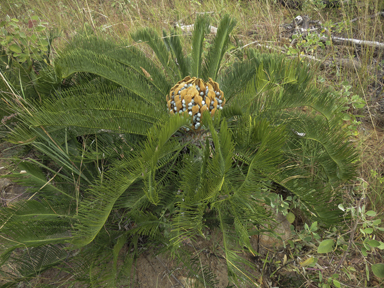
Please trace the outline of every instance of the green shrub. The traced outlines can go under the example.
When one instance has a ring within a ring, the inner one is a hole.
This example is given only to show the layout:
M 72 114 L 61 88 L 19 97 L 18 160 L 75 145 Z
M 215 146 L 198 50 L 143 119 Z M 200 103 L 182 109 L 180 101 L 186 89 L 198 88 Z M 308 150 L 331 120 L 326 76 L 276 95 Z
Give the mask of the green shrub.
M 283 187 L 298 199 L 306 214 L 323 225 L 331 225 L 341 220 L 341 212 L 337 207 L 341 200 L 340 188 L 355 175 L 356 153 L 348 138 L 348 131 L 341 127 L 342 103 L 331 93 L 314 88 L 309 68 L 300 62 L 290 61 L 279 55 L 261 54 L 249 49 L 246 60 L 222 67 L 221 63 L 230 42 L 229 36 L 236 22 L 227 15 L 223 18 L 205 59 L 201 58 L 204 39 L 210 20 L 202 16 L 196 20 L 190 57 L 186 57 L 178 34 L 173 29 L 161 39 L 153 29 L 143 29 L 133 34 L 132 38 L 146 43 L 156 55 L 157 60 L 149 60 L 138 45 L 129 45 L 101 39 L 86 33 L 75 38 L 53 63 L 55 75 L 65 83 L 38 103 L 11 98 L 3 93 L 18 114 L 18 125 L 9 132 L 8 142 L 30 144 L 43 154 L 42 161 L 20 162 L 20 173 L 14 174 L 15 180 L 29 187 L 29 197 L 9 207 L 0 210 L 4 252 L 1 256 L 1 264 L 14 263 L 16 273 L 7 273 L 9 284 L 25 281 L 54 266 L 62 264 L 65 259 L 73 264 L 62 269 L 74 274 L 74 279 L 98 286 L 115 286 L 122 272 L 117 266 L 117 257 L 125 242 L 134 250 L 126 255 L 125 269 L 139 253 L 139 237 L 145 237 L 147 245 L 156 245 L 178 257 L 188 257 L 179 244 L 188 239 L 192 241 L 205 236 L 207 229 L 218 228 L 222 233 L 223 245 L 218 252 L 226 259 L 229 273 L 234 281 L 245 274 L 238 269 L 245 261 L 235 252 L 244 248 L 256 254 L 249 241 L 250 234 L 267 229 L 271 216 L 264 207 L 273 199 L 274 187 Z M 191 118 L 181 115 L 170 116 L 165 97 L 172 87 L 187 75 L 218 82 L 228 103 L 212 117 L 207 111 L 201 116 L 204 129 L 186 131 Z M 113 274 L 108 270 L 97 279 L 92 276 L 98 264 L 113 261 Z M 215 283 L 213 278 L 205 284 L 212 287 Z

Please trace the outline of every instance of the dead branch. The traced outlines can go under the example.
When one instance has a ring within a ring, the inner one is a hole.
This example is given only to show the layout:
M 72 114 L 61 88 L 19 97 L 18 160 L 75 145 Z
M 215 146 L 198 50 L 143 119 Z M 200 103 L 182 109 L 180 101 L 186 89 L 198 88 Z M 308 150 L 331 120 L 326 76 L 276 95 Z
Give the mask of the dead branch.
M 346 38 L 336 37 L 332 36 L 332 40 L 334 44 L 339 45 L 348 45 L 352 46 L 356 44 L 359 45 L 363 45 L 372 47 L 376 47 L 382 49 L 384 49 L 384 43 L 379 42 L 375 41 L 359 40 L 360 39 Z M 325 41 L 329 40 L 325 37 L 321 37 L 321 40 Z

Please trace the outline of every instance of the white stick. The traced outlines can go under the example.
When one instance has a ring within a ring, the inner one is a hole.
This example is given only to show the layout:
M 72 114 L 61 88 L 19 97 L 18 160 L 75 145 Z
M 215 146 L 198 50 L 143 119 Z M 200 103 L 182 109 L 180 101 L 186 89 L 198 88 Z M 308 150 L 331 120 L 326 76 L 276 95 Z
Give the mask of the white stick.
M 346 38 L 336 37 L 332 36 L 332 39 L 336 44 L 337 42 L 342 43 L 353 44 L 364 45 L 374 47 L 378 47 L 382 49 L 384 49 L 384 43 L 373 41 L 362 40 L 350 38 Z M 327 41 L 328 39 L 325 37 L 321 37 L 321 40 Z
M 194 29 L 194 24 L 190 25 L 182 25 L 176 24 L 176 26 L 180 28 L 184 31 L 188 32 L 192 32 Z M 213 34 L 217 34 L 217 29 L 219 29 L 213 26 L 208 27 L 210 28 L 210 32 Z

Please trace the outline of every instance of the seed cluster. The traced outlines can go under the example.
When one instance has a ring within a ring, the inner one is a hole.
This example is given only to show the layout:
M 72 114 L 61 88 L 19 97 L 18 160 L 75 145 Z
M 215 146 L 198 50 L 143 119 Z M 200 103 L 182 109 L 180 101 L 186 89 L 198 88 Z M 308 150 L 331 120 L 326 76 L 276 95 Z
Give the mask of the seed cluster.
M 194 77 L 187 76 L 176 84 L 170 91 L 169 95 L 167 95 L 167 107 L 171 115 L 178 113 L 182 113 L 189 114 L 192 119 L 191 128 L 197 130 L 201 128 L 201 121 L 203 112 L 207 110 L 213 116 L 218 108 L 220 111 L 225 103 L 224 93 L 220 89 L 218 83 L 209 78 L 209 82 L 205 82 L 201 79 Z

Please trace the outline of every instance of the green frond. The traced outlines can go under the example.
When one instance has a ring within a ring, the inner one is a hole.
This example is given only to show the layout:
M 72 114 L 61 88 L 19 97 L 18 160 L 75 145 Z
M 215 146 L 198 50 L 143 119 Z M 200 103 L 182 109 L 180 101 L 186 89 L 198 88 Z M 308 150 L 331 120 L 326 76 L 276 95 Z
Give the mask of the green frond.
M 209 28 L 209 17 L 205 14 L 203 15 L 198 15 L 195 22 L 194 27 L 192 38 L 192 52 L 191 59 L 192 57 L 191 70 L 191 76 L 199 78 L 201 77 L 201 70 L 202 58 L 201 58 L 203 51 L 203 44 L 205 35 Z
M 23 142 L 27 139 L 35 140 L 37 135 L 45 134 L 41 127 L 43 127 L 47 133 L 55 135 L 56 141 L 60 144 L 65 141 L 65 136 L 69 130 L 73 137 L 80 136 L 86 134 L 99 134 L 112 133 L 125 134 L 127 139 L 131 135 L 145 136 L 150 128 L 156 123 L 161 123 L 168 117 L 165 106 L 165 98 L 164 105 L 151 106 L 133 94 L 120 87 L 111 86 L 86 84 L 81 86 L 82 89 L 73 88 L 62 92 L 40 103 L 35 103 L 35 107 L 31 109 L 32 115 L 23 111 L 18 114 L 22 121 L 8 136 L 8 141 L 15 143 Z
M 145 146 L 144 152 L 133 153 L 127 156 L 122 160 L 125 164 L 124 170 L 121 164 L 115 166 L 119 169 L 112 169 L 104 175 L 104 180 L 99 181 L 88 190 L 87 196 L 82 202 L 79 208 L 79 214 L 78 218 L 79 222 L 75 227 L 76 229 L 73 234 L 76 239 L 74 243 L 80 246 L 88 245 L 97 235 L 107 220 L 118 198 L 134 184 L 137 180 L 144 180 L 148 189 L 143 192 L 153 204 L 159 201 L 157 188 L 155 178 L 157 168 L 164 166 L 160 159 L 170 153 L 168 149 L 167 142 L 177 130 L 188 123 L 188 120 L 180 116 L 170 118 L 167 125 L 152 128 L 148 134 L 148 140 Z
M 227 264 L 229 276 L 233 278 L 233 281 L 237 282 L 239 278 L 244 280 L 249 283 L 256 284 L 256 279 L 243 267 L 246 266 L 252 267 L 254 265 L 246 260 L 240 257 L 238 249 L 241 248 L 236 245 L 236 239 L 238 239 L 238 235 L 236 235 L 236 230 L 234 231 L 228 227 L 230 227 L 227 222 L 226 215 L 230 215 L 227 207 L 223 207 L 217 208 L 218 212 L 217 216 L 220 223 L 220 228 L 222 232 L 223 238 L 222 252 Z
M 229 41 L 229 35 L 233 29 L 236 24 L 236 20 L 232 19 L 227 13 L 220 22 L 214 42 L 210 49 L 206 58 L 202 76 L 203 79 L 208 79 L 209 77 L 216 81 L 218 72 L 220 67 L 220 64 L 228 45 Z
M 266 175 L 274 174 L 279 163 L 281 163 L 282 158 L 283 146 L 286 141 L 286 135 L 284 126 L 273 127 L 268 121 L 253 119 L 250 116 L 249 119 L 244 119 L 237 129 L 234 129 L 234 136 L 237 141 L 238 146 L 236 146 L 236 158 L 241 162 L 247 163 L 247 167 L 244 172 L 244 179 L 241 186 L 234 193 L 236 194 L 248 192 L 257 192 L 257 186 L 260 185 L 258 190 L 266 187 L 265 184 L 259 184 L 263 178 L 263 183 L 268 183 L 268 175 L 266 178 Z
M 168 92 L 170 88 L 170 84 L 165 77 L 164 73 L 139 49 L 127 43 L 117 43 L 111 39 L 102 39 L 99 37 L 91 36 L 86 36 L 88 37 L 80 36 L 75 36 L 71 42 L 60 54 L 66 55 L 65 54 L 78 49 L 90 51 L 94 53 L 108 57 L 127 67 L 139 75 L 147 78 L 156 88 L 160 94 L 164 94 Z M 146 76 L 145 70 L 148 74 Z
M 335 118 L 338 113 L 336 113 L 340 107 L 341 101 L 335 97 L 331 93 L 320 91 L 317 89 L 309 89 L 301 92 L 300 97 L 296 94 L 281 88 L 269 91 L 262 95 L 257 96 L 253 98 L 249 98 L 248 102 L 249 106 L 245 105 L 242 107 L 255 111 L 260 115 L 264 115 L 269 118 L 287 118 L 286 115 L 281 115 L 283 111 L 292 111 L 305 108 L 314 113 L 315 112 L 322 116 L 328 122 L 327 126 L 331 125 L 331 123 Z
M 112 277 L 114 281 L 114 285 L 116 288 L 117 265 L 118 259 L 120 252 L 126 243 L 128 239 L 127 238 L 128 234 L 127 232 L 123 234 L 118 238 L 116 243 L 113 248 L 113 260 L 112 273 Z
M 308 172 L 301 169 L 288 169 L 270 178 L 276 183 L 283 187 L 295 195 L 300 199 L 300 203 L 304 205 L 307 209 L 302 209 L 304 213 L 313 219 L 313 221 L 319 221 L 324 224 L 329 225 L 333 225 L 339 223 L 342 219 L 343 214 L 337 206 L 341 203 L 340 187 L 334 187 L 330 184 L 325 184 L 318 181 L 311 181 L 311 176 Z
M 204 223 L 203 222 L 205 210 L 207 209 L 207 203 L 202 202 L 200 203 L 187 203 L 179 196 L 175 202 L 177 209 L 175 214 L 172 220 L 172 233 L 173 237 L 170 239 L 173 249 L 177 249 L 182 241 L 189 239 L 195 243 L 197 236 L 202 236 L 203 234 Z
M 47 256 L 48 261 L 39 264 L 35 262 L 45 260 L 37 258 L 44 255 L 29 257 L 35 251 L 40 251 L 40 249 L 52 248 L 52 252 L 57 245 L 69 242 L 72 238 L 70 231 L 73 220 L 73 215 L 70 211 L 75 211 L 74 203 L 69 203 L 65 201 L 67 198 L 54 201 L 46 199 L 34 193 L 28 200 L 20 200 L 8 207 L 4 207 L 0 210 L 1 228 L 2 234 L 7 236 L 2 238 L 2 250 L 0 256 L 0 267 L 5 267 L 4 263 L 14 263 L 16 270 L 23 275 L 10 275 L 11 278 L 20 277 L 19 281 L 23 281 L 22 278 L 26 278 L 34 276 L 51 267 L 60 263 L 62 259 L 50 259 L 48 254 Z M 17 262 L 23 258 L 25 258 L 22 262 Z M 34 267 L 30 270 L 26 268 Z M 23 267 L 24 264 L 29 267 Z M 34 199 L 31 199 L 33 195 Z
M 178 142 L 170 138 L 176 131 L 190 122 L 188 118 L 184 118 L 183 116 L 176 115 L 170 118 L 167 125 L 164 125 L 160 130 L 158 127 L 154 127 L 148 134 L 148 140 L 142 150 L 141 154 L 142 158 L 141 163 L 142 174 L 145 181 L 146 188 L 145 191 L 149 200 L 154 204 L 158 203 L 159 199 L 158 196 L 159 192 L 157 189 L 161 187 L 156 185 L 155 177 L 159 168 L 164 166 L 166 162 L 167 162 L 176 156 L 180 152 L 182 147 Z M 166 157 L 170 155 L 172 157 Z
M 219 135 L 215 130 L 212 123 L 208 123 L 211 134 L 213 145 L 214 143 L 214 152 L 212 161 L 209 162 L 207 172 L 210 176 L 208 189 L 205 195 L 199 194 L 200 198 L 205 200 L 209 200 L 211 198 L 216 198 L 218 194 L 221 194 L 223 185 L 227 177 L 232 164 L 232 157 L 234 148 L 234 144 L 231 138 L 231 135 L 227 127 L 226 121 L 222 121 Z M 205 113 L 204 117 L 209 114 Z M 208 121 L 211 119 L 207 117 Z
M 51 268 L 59 265 L 70 258 L 70 252 L 66 251 L 64 245 L 53 245 L 49 244 L 47 245 L 25 249 L 27 250 L 21 253 L 16 253 L 10 259 L 13 264 L 13 271 L 11 271 L 4 266 L 0 270 L 2 275 L 7 275 L 2 279 L 7 280 L 7 284 L 0 286 L 3 287 L 11 287 L 21 282 L 29 281 L 43 272 Z
M 207 138 L 206 145 L 201 150 L 195 147 L 191 147 L 192 152 L 189 154 L 184 154 L 182 164 L 182 169 L 180 169 L 177 194 L 175 195 L 174 204 L 176 208 L 175 212 L 176 212 L 172 220 L 172 231 L 174 236 L 171 240 L 174 247 L 178 247 L 179 243 L 187 238 L 192 240 L 196 239 L 196 235 L 202 235 L 204 226 L 203 222 L 204 214 L 208 206 L 208 201 L 201 199 L 206 196 L 209 191 L 208 185 L 209 179 L 208 175 L 209 171 L 207 170 L 210 153 L 210 146 Z
M 164 225 L 164 223 L 155 215 L 149 212 L 135 211 L 135 213 L 131 213 L 130 215 L 135 224 L 134 228 L 130 229 L 128 233 L 131 235 L 143 235 L 148 236 L 152 238 L 158 237 L 158 241 L 161 236 L 160 229 L 160 227 Z
M 151 107 L 144 101 L 138 100 L 134 101 L 122 93 L 115 94 L 77 95 L 54 101 L 47 101 L 41 106 L 35 112 L 30 124 L 33 128 L 43 126 L 49 131 L 53 131 L 67 127 L 79 127 L 81 131 L 85 129 L 91 132 L 104 131 L 109 130 L 118 133 L 145 135 L 149 128 L 154 124 L 162 121 L 161 115 L 165 113 L 165 109 L 157 111 L 159 107 Z
M 69 136 L 68 130 L 60 131 L 60 137 L 53 136 L 42 129 L 29 129 L 23 125 L 24 130 L 22 129 L 17 130 L 21 133 L 24 131 L 31 133 L 35 136 L 30 143 L 22 143 L 25 144 L 30 144 L 45 155 L 49 159 L 61 166 L 57 168 L 59 171 L 48 169 L 54 175 L 59 174 L 60 178 L 72 184 L 74 183 L 73 178 L 76 174 L 78 184 L 80 185 L 80 180 L 89 185 L 93 179 L 92 171 L 89 171 L 86 166 L 80 166 L 83 159 L 78 155 L 78 151 L 75 149 L 69 149 L 68 143 L 70 138 Z M 62 143 L 56 138 L 59 138 L 59 140 L 68 138 L 68 142 Z M 43 168 L 47 168 L 45 166 L 32 160 L 31 161 Z M 29 167 L 25 167 L 27 168 L 26 172 L 29 173 Z M 22 139 L 22 135 L 16 135 Z M 75 142 L 78 146 L 79 143 Z M 78 159 L 74 158 L 78 157 Z
M 168 52 L 172 54 L 173 52 L 171 48 L 170 39 L 170 35 L 169 37 L 167 33 L 164 29 L 162 32 L 163 37 L 162 38 L 165 46 Z M 172 56 L 174 56 L 173 54 Z
M 181 197 L 184 198 L 186 203 L 194 203 L 198 202 L 201 198 L 200 197 L 207 188 L 207 184 L 208 174 L 207 170 L 210 152 L 210 146 L 207 138 L 207 141 L 202 149 L 194 149 L 192 153 L 184 155 L 183 160 L 182 169 L 180 173 L 180 187 L 182 187 L 183 193 Z
M 138 181 L 138 182 L 131 185 L 130 189 L 122 194 L 118 199 L 115 204 L 115 208 L 119 209 L 124 208 L 128 208 L 126 209 L 133 212 L 131 213 L 135 213 L 135 211 L 144 211 L 152 205 L 152 204 L 148 199 L 146 195 L 143 190 L 143 185 L 142 181 Z
M 255 213 L 251 210 L 255 209 L 245 209 L 252 205 L 243 205 L 243 199 L 246 197 L 237 197 L 230 200 L 230 204 L 231 204 L 229 209 L 234 219 L 234 224 L 235 232 L 238 236 L 237 245 L 242 245 L 248 249 L 254 256 L 257 252 L 253 248 L 250 242 L 249 231 L 254 224 L 249 219 L 255 219 Z M 258 217 L 260 220 L 264 217 Z M 261 216 L 260 214 L 256 216 Z M 254 207 L 249 207 L 252 208 Z
M 165 70 L 166 75 L 170 78 L 173 83 L 175 83 L 181 79 L 177 79 L 177 68 L 175 63 L 170 60 L 170 56 L 166 46 L 155 30 L 149 28 L 145 28 L 135 32 L 135 33 L 131 34 L 132 39 L 138 42 L 143 42 L 147 43 L 154 52 Z
M 283 86 L 287 90 L 295 90 L 302 91 L 306 89 L 310 84 L 313 77 L 313 71 L 310 70 L 309 66 L 305 65 L 299 61 L 288 59 L 283 55 L 279 54 L 260 53 L 253 49 L 248 49 L 248 58 L 254 60 L 257 67 L 262 66 L 267 79 L 275 85 Z
M 21 185 L 25 187 L 29 187 L 29 191 L 38 191 L 39 193 L 46 194 L 46 197 L 53 197 L 54 194 L 56 198 L 61 196 L 66 197 L 72 199 L 76 198 L 72 195 L 74 191 L 69 191 L 63 187 L 57 184 L 53 185 L 51 182 L 47 183 L 47 177 L 35 163 L 35 165 L 29 162 L 22 162 L 18 164 L 18 170 L 21 172 L 8 175 L 7 174 L 7 178 L 12 179 L 12 181 Z M 68 177 L 62 174 L 58 173 L 45 165 L 40 164 L 38 165 L 54 174 L 57 179 L 61 178 L 69 182 L 72 181 Z
M 130 158 L 133 167 L 129 169 L 118 171 L 114 171 L 115 173 L 119 178 L 119 182 L 114 185 L 112 181 L 107 181 L 109 177 L 105 175 L 105 181 L 101 181 L 95 185 L 91 186 L 91 190 L 88 191 L 87 196 L 81 203 L 78 214 L 78 222 L 75 226 L 75 230 L 73 233 L 74 239 L 74 244 L 81 247 L 86 245 L 93 241 L 107 220 L 110 213 L 116 201 L 140 176 L 139 170 L 134 166 L 135 160 L 134 158 Z
M 294 158 L 310 159 L 310 163 L 316 163 L 317 169 L 321 169 L 322 173 L 327 177 L 329 182 L 347 181 L 356 176 L 357 161 L 358 157 L 357 152 L 348 140 L 347 131 L 340 130 L 338 122 L 326 122 L 323 118 L 312 119 L 304 115 L 300 114 L 295 117 L 291 114 L 293 119 L 296 119 L 295 124 L 290 126 L 298 127 L 291 134 L 293 138 L 290 143 L 288 152 L 291 153 L 299 148 L 302 152 Z M 297 135 L 299 130 L 301 134 L 301 137 Z
M 84 72 L 95 74 L 102 77 L 123 87 L 140 98 L 149 105 L 158 106 L 159 93 L 164 91 L 154 91 L 151 86 L 147 78 L 128 68 L 117 61 L 105 55 L 95 53 L 88 50 L 76 49 L 64 54 L 62 54 L 55 64 L 64 78 L 65 78 L 75 73 Z
M 190 75 L 190 68 L 189 70 L 190 64 L 190 60 L 188 57 L 184 56 L 183 50 L 180 39 L 180 35 L 177 34 L 175 30 L 171 29 L 171 35 L 170 33 L 169 43 L 174 55 L 175 55 L 175 61 L 180 71 L 180 79 L 182 79 Z
M 255 62 L 252 58 L 251 60 L 246 60 L 242 62 L 237 62 L 232 65 L 223 73 L 219 77 L 218 81 L 222 90 L 225 91 L 225 97 L 228 102 L 232 104 L 232 98 L 235 97 L 240 96 L 242 91 L 247 87 L 247 83 L 255 77 L 260 77 L 261 72 L 257 70 L 257 65 L 256 67 Z M 256 72 L 259 72 L 259 75 L 255 75 Z
M 308 67 L 294 61 L 288 60 L 281 55 L 273 54 L 260 54 L 251 49 L 247 60 L 239 63 L 235 63 L 223 74 L 219 80 L 226 94 L 226 98 L 230 103 L 233 96 L 236 96 L 236 102 L 241 103 L 245 107 L 250 104 L 237 99 L 244 97 L 244 94 L 258 98 L 262 92 L 280 89 L 284 90 L 284 95 L 290 95 L 284 99 L 289 98 L 299 102 L 298 92 L 306 91 L 312 78 L 312 74 Z M 292 104 L 288 99 L 285 103 Z M 250 98 L 250 103 L 254 100 Z M 267 107 L 272 108 L 275 106 Z

